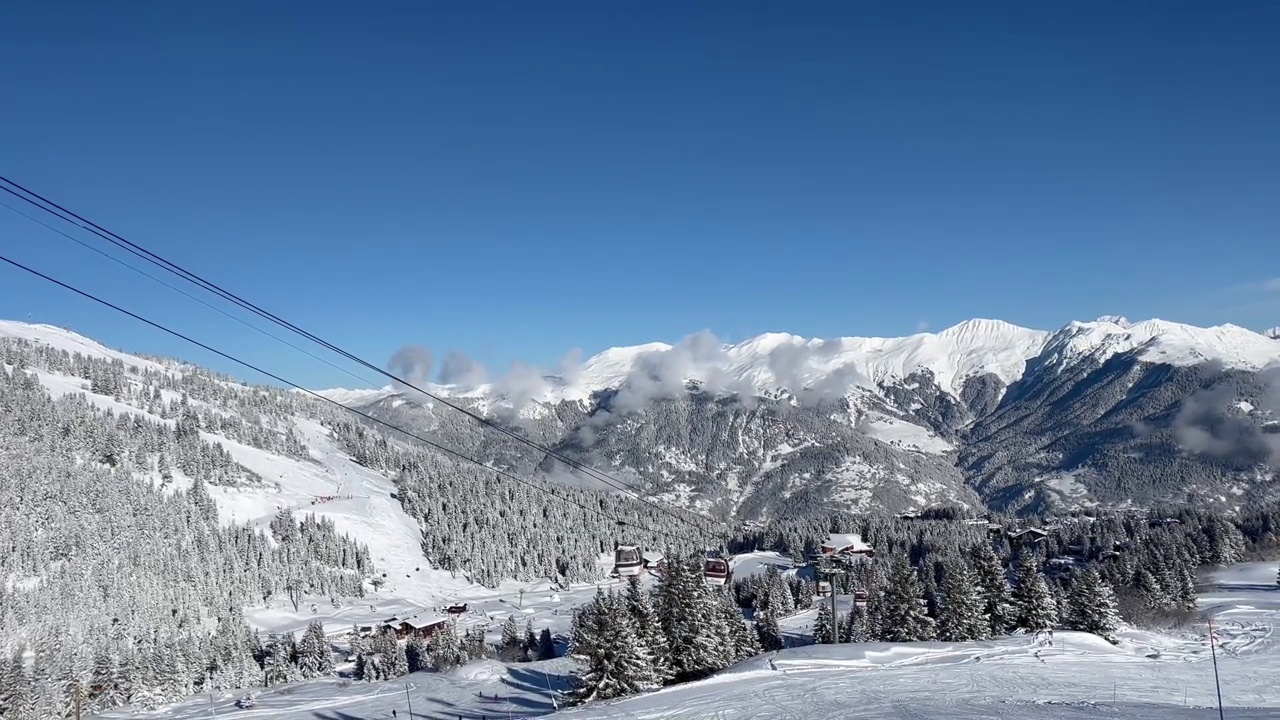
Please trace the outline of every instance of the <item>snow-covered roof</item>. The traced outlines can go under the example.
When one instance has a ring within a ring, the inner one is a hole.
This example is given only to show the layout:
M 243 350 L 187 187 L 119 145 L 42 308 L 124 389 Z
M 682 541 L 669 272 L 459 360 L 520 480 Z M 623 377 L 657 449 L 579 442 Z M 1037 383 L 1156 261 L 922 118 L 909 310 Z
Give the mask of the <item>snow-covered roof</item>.
M 827 537 L 822 546 L 825 548 L 831 548 L 838 552 L 864 552 L 872 550 L 871 546 L 863 542 L 859 534 L 845 533 L 831 533 Z
M 415 615 L 402 621 L 404 623 L 416 629 L 421 629 L 443 623 L 447 621 L 446 616 L 431 614 L 423 614 L 419 615 Z
M 660 562 L 665 559 L 662 553 L 654 551 L 647 551 L 642 554 L 643 560 L 650 563 Z

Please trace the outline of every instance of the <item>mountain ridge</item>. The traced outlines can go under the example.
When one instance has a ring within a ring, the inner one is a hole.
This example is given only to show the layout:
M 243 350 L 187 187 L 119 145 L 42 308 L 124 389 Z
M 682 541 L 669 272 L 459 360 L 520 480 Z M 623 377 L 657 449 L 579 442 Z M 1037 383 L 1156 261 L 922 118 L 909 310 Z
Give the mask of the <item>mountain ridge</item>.
M 730 345 L 702 332 L 678 342 L 615 348 L 544 374 L 526 366 L 516 377 L 469 388 L 428 383 L 425 389 L 479 412 L 561 455 L 614 475 L 651 496 L 725 520 L 767 518 L 834 508 L 858 511 L 956 504 L 1024 514 L 1092 505 L 1146 505 L 1166 501 L 1240 506 L 1280 494 L 1272 469 L 1280 464 L 1280 354 L 1277 341 L 1231 324 L 1205 328 L 1158 320 L 1136 322 L 1112 317 L 1041 332 L 986 318 L 971 320 L 941 331 L 896 338 L 811 339 L 775 332 Z M 508 471 L 609 492 L 601 484 L 423 397 L 395 384 L 374 390 L 322 390 L 327 398 Z M 0 322 L 0 333 L 172 372 L 194 365 L 124 355 L 60 328 Z
M 1100 359 L 1135 350 L 1150 361 L 1184 366 L 1213 361 L 1227 367 L 1257 370 L 1280 361 L 1280 348 L 1269 335 L 1231 324 L 1204 327 L 1155 319 L 1133 322 L 1118 316 L 1103 316 L 1091 322 L 1072 321 L 1055 331 L 1036 330 L 995 319 L 973 318 L 932 334 L 927 332 L 898 337 L 868 337 L 808 338 L 788 333 L 769 332 L 737 343 L 722 343 L 707 333 L 691 335 L 675 344 L 658 342 L 605 349 L 560 374 L 544 374 L 534 393 L 513 393 L 543 403 L 585 400 L 598 391 L 614 389 L 645 375 L 679 387 L 691 380 L 720 391 L 762 395 L 778 391 L 818 387 L 825 395 L 836 389 L 868 388 L 905 378 L 920 370 L 928 370 L 943 389 L 958 397 L 967 379 L 990 373 L 1007 385 L 1021 378 L 1029 362 L 1045 354 L 1074 357 L 1095 354 Z M 509 400 L 513 394 L 503 379 L 474 385 L 431 383 L 422 388 L 434 394 L 476 398 L 490 404 Z M 396 391 L 390 386 L 376 390 L 333 388 L 319 391 L 329 397 L 363 401 Z M 671 372 L 682 372 L 674 384 Z

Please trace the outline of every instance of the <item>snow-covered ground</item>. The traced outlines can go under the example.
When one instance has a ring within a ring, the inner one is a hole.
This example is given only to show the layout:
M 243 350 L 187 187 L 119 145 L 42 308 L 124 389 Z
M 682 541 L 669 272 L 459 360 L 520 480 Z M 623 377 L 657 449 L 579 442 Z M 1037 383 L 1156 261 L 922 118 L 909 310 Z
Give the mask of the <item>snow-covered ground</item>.
M 561 711 L 553 717 L 634 719 L 769 718 L 800 720 L 954 718 L 1040 719 L 1113 718 L 1152 720 L 1217 717 L 1213 666 L 1206 634 L 1193 628 L 1178 637 L 1134 630 L 1122 632 L 1118 647 L 1086 633 L 1057 632 L 1052 645 L 1040 645 L 1027 636 L 968 643 L 857 644 L 799 647 L 758 656 L 709 679 L 622 700 Z M 218 716 L 291 720 L 389 718 L 393 709 L 404 719 L 412 702 L 414 718 L 519 718 L 551 714 L 554 692 L 565 688 L 572 664 L 563 659 L 536 663 L 477 662 L 446 674 L 419 673 L 388 683 L 350 683 L 329 679 L 261 692 L 257 709 L 234 709 L 235 693 L 212 698 Z M 1280 718 L 1280 654 L 1272 638 L 1272 626 L 1280 615 L 1280 589 L 1275 585 L 1276 562 L 1228 567 L 1207 578 L 1200 605 L 1215 617 L 1223 700 L 1228 718 Z M 210 717 L 208 694 L 152 716 L 160 718 Z M 564 609 L 585 599 L 595 588 L 588 586 L 561 595 L 559 604 L 542 597 L 533 601 L 535 619 L 551 608 Z M 754 554 L 735 563 L 741 571 L 783 558 Z M 496 610 L 518 601 L 499 593 L 480 604 Z M 795 623 L 811 622 L 803 612 Z
M 1206 634 L 1174 637 L 1140 631 L 1125 631 L 1117 647 L 1087 633 L 1057 632 L 1053 646 L 1041 646 L 1025 636 L 978 643 L 867 644 L 799 647 L 757 657 L 703 682 L 674 687 L 640 697 L 564 712 L 563 717 L 604 718 L 803 718 L 807 720 L 846 718 L 1205 718 L 1217 716 L 1213 666 Z M 1280 689 L 1273 680 L 1280 672 L 1280 655 L 1272 638 L 1272 626 L 1280 616 L 1280 589 L 1275 584 L 1276 563 L 1268 562 L 1231 567 L 1214 574 L 1200 602 L 1215 618 L 1223 702 L 1232 718 L 1280 718 Z
M 867 413 L 858 424 L 858 429 L 872 437 L 895 446 L 932 454 L 944 454 L 955 449 L 952 445 L 929 430 L 919 425 L 879 413 Z

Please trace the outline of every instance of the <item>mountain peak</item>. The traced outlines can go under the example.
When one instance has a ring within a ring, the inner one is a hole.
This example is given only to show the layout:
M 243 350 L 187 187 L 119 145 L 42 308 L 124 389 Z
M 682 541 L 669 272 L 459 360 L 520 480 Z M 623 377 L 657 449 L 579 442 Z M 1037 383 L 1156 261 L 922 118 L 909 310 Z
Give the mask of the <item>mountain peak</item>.
M 1094 322 L 1101 323 L 1108 323 L 1116 325 L 1126 329 L 1132 326 L 1132 323 L 1125 317 L 1121 315 L 1101 315 Z

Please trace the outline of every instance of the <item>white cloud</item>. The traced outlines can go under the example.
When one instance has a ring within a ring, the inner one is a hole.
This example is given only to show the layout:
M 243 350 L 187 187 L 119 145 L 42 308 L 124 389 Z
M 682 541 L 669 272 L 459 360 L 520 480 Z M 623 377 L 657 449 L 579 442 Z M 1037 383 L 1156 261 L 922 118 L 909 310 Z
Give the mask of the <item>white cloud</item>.
M 915 325 L 915 332 L 920 333 L 927 332 L 930 326 L 929 322 L 925 320 L 918 320 Z
M 1263 289 L 1269 292 L 1280 292 L 1280 277 L 1273 278 L 1263 283 Z

